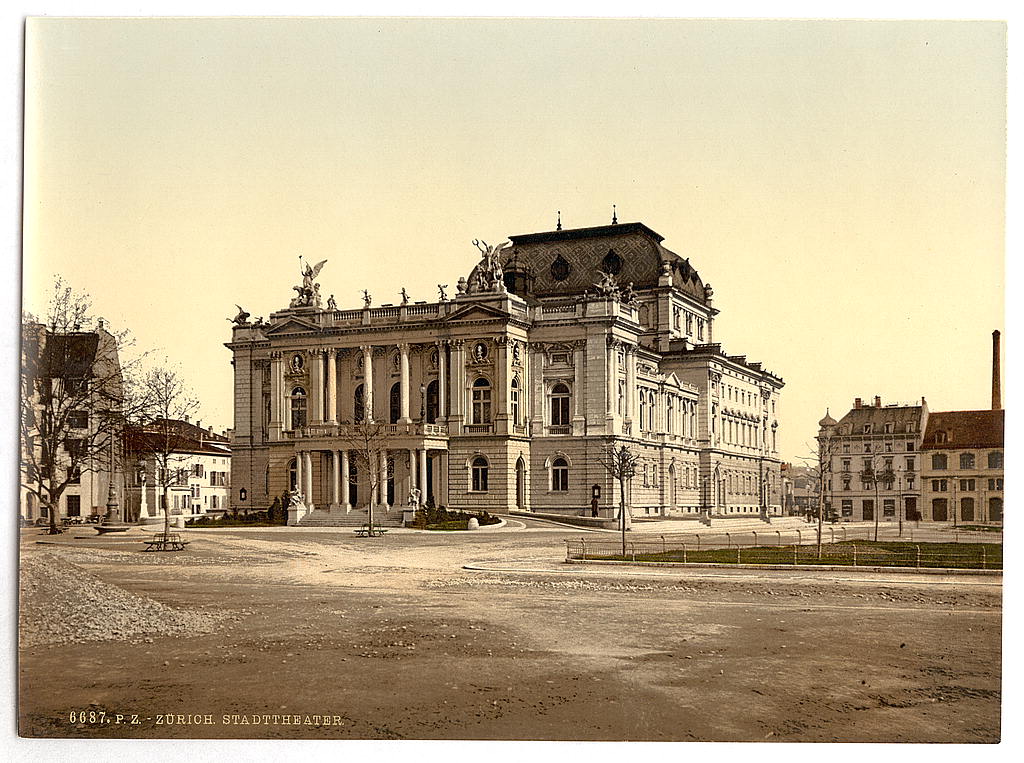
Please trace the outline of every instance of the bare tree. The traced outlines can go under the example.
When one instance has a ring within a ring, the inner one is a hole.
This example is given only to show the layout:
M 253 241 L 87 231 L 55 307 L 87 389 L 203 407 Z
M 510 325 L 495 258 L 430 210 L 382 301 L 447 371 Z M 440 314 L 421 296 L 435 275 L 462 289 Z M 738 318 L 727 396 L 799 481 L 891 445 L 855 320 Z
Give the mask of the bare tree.
M 131 447 L 134 456 L 140 460 L 153 462 L 154 484 L 160 496 L 160 505 L 164 518 L 164 533 L 165 541 L 170 531 L 170 489 L 188 482 L 187 462 L 192 459 L 186 453 L 188 440 L 186 419 L 198 412 L 199 403 L 177 372 L 165 367 L 150 370 L 143 378 L 137 394 L 140 401 L 139 417 L 132 428 Z
M 838 452 L 839 440 L 829 432 L 824 432 L 815 440 L 815 445 L 810 448 L 811 453 L 802 459 L 811 476 L 811 480 L 817 492 L 817 506 L 816 517 L 817 523 L 816 558 L 820 560 L 822 556 L 822 544 L 824 513 L 826 505 L 830 506 L 833 512 L 830 488 L 834 472 L 833 465 L 834 457 Z
M 368 512 L 368 528 L 372 533 L 375 499 L 382 504 L 386 502 L 386 490 L 387 480 L 394 477 L 391 464 L 386 457 L 393 427 L 378 421 L 370 421 L 363 419 L 355 422 L 347 421 L 340 422 L 339 438 L 354 459 L 357 474 L 364 474 L 364 483 L 369 487 Z M 350 473 L 349 478 L 352 484 L 356 483 L 357 477 Z M 383 460 L 384 470 L 379 467 Z M 301 486 L 297 486 L 301 492 Z
M 58 506 L 68 487 L 79 482 L 83 473 L 98 473 L 108 468 L 113 483 L 124 418 L 123 379 L 120 352 L 128 343 L 128 333 L 109 333 L 102 320 L 92 319 L 88 295 L 76 292 L 59 279 L 55 282 L 45 321 L 40 321 L 28 314 L 23 315 L 20 390 L 21 484 L 37 501 L 48 517 L 50 534 L 62 532 L 57 523 Z
M 620 494 L 620 523 L 622 543 L 622 556 L 626 555 L 626 517 L 629 510 L 626 498 L 626 484 L 636 475 L 639 455 L 630 449 L 629 445 L 624 443 L 618 446 L 611 442 L 609 442 L 599 457 L 600 462 L 610 476 L 618 482 Z

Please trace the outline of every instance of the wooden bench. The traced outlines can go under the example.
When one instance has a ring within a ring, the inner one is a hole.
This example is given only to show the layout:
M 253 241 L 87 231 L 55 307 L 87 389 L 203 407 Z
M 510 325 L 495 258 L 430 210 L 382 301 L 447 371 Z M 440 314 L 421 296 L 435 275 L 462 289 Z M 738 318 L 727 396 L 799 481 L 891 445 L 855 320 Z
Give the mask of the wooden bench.
M 354 531 L 359 537 L 370 537 L 381 536 L 387 533 L 388 530 L 379 526 L 371 527 L 367 525 L 363 525 Z
M 175 551 L 184 549 L 189 542 L 182 539 L 179 533 L 159 533 L 146 540 L 147 546 L 145 551 L 163 550 L 161 551 L 171 550 Z

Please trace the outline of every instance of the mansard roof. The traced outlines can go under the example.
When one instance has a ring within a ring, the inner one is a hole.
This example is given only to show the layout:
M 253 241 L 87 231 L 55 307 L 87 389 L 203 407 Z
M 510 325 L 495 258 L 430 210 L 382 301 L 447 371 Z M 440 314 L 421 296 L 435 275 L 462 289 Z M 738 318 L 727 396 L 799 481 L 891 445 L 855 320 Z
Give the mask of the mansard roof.
M 510 236 L 512 246 L 502 252 L 501 264 L 506 273 L 520 273 L 528 276 L 527 294 L 519 296 L 539 297 L 579 294 L 592 289 L 603 272 L 611 272 L 620 288 L 632 282 L 634 289 L 640 291 L 657 287 L 664 267 L 669 267 L 673 286 L 702 304 L 707 304 L 704 284 L 688 260 L 662 246 L 663 237 L 642 223 L 633 222 L 594 227 L 560 230 Z
M 1004 444 L 1004 410 L 981 410 L 934 412 L 930 413 L 923 441 L 921 445 L 921 450 L 984 448 L 1002 448 Z M 938 442 L 938 433 L 943 433 L 944 442 Z

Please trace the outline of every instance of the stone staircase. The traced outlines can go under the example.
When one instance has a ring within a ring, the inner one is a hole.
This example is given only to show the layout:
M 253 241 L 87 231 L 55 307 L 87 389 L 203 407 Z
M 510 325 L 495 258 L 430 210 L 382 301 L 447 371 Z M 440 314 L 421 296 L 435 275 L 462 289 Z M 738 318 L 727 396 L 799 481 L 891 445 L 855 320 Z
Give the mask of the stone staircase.
M 299 521 L 298 526 L 305 527 L 352 527 L 356 528 L 369 523 L 369 513 L 366 508 L 354 508 L 348 512 L 338 509 L 331 511 L 324 509 L 316 509 Z M 373 526 L 390 527 L 403 527 L 403 510 L 399 507 L 393 507 L 385 513 L 381 508 L 376 508 L 373 513 Z

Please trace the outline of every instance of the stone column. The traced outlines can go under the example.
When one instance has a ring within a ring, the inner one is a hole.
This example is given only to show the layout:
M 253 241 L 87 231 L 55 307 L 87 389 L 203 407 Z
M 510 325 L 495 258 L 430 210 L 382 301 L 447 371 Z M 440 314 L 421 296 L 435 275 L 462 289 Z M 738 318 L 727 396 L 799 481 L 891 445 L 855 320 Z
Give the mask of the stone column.
M 308 413 L 311 424 L 322 424 L 324 416 L 323 384 L 323 354 L 319 349 L 312 352 L 310 363 L 310 386 L 308 398 L 310 407 Z
M 509 363 L 507 337 L 499 337 L 495 351 L 495 366 L 496 374 L 493 403 L 494 410 L 495 434 L 508 434 L 510 430 L 509 419 L 509 376 L 508 369 Z
M 419 472 L 418 479 L 424 502 L 427 494 L 427 452 L 426 448 L 423 448 L 418 451 L 419 461 Z
M 303 466 L 304 490 L 307 507 L 311 510 L 314 508 L 313 497 L 313 481 L 311 451 L 303 451 Z
M 379 487 L 380 491 L 379 496 L 379 504 L 387 511 L 389 507 L 387 500 L 387 493 L 388 471 L 387 467 L 388 453 L 387 449 L 382 449 L 380 453 L 379 468 Z
M 452 364 L 450 381 L 451 391 L 450 403 L 451 407 L 451 415 L 449 420 L 450 434 L 460 434 L 465 415 L 464 411 L 465 399 L 465 364 L 463 340 L 453 340 L 451 360 Z
M 408 424 L 412 421 L 409 414 L 410 400 L 409 346 L 407 343 L 399 344 L 400 356 L 400 414 L 399 423 L 404 424 Z
M 635 348 L 626 346 L 625 350 L 626 354 L 626 386 L 624 420 L 631 423 L 637 415 L 636 364 L 636 359 Z
M 449 472 L 449 452 L 446 450 L 441 450 L 439 461 L 439 467 L 436 471 L 438 478 L 439 490 L 437 495 L 435 495 L 435 505 L 442 505 L 446 507 L 450 505 L 448 476 Z
M 544 396 L 542 372 L 543 372 L 543 354 L 539 347 L 531 344 L 529 354 L 529 366 L 530 392 L 527 397 L 529 401 L 531 426 L 530 427 L 530 436 L 539 436 L 543 434 L 543 414 L 545 401 Z
M 448 414 L 447 410 L 448 392 L 447 394 L 448 375 L 448 361 L 447 344 L 439 341 L 436 344 L 438 355 L 438 415 L 437 419 L 438 423 L 444 423 L 447 419 Z
M 327 406 L 326 417 L 327 423 L 336 424 L 338 420 L 337 411 L 337 351 L 333 348 L 329 348 L 326 353 L 327 367 Z
M 341 465 L 340 485 L 341 493 L 341 508 L 347 513 L 351 510 L 350 501 L 350 472 L 348 451 L 343 449 L 340 453 Z
M 269 426 L 269 438 L 276 441 L 281 439 L 283 424 L 283 381 L 284 377 L 283 360 L 279 352 L 273 354 L 271 362 L 270 385 L 271 383 L 270 400 L 271 408 Z
M 417 472 L 416 468 L 418 451 L 415 449 L 409 449 L 410 479 L 410 489 L 418 487 L 416 479 Z
M 331 499 L 329 509 L 332 511 L 338 509 L 340 501 L 340 459 L 338 451 L 333 449 L 330 451 L 331 457 Z
M 361 347 L 363 358 L 364 396 L 364 420 L 368 423 L 372 423 L 374 419 L 373 410 L 373 369 L 372 365 L 373 359 L 373 347 L 370 345 L 365 345 Z
M 295 488 L 302 496 L 304 504 L 309 498 L 305 493 L 304 471 L 303 456 L 302 452 L 298 451 L 295 454 L 295 469 L 296 471 Z
M 574 436 L 584 436 L 586 427 L 586 421 L 584 413 L 585 387 L 585 340 L 577 341 L 574 351 L 574 375 L 572 401 L 573 410 L 572 417 L 572 431 Z

